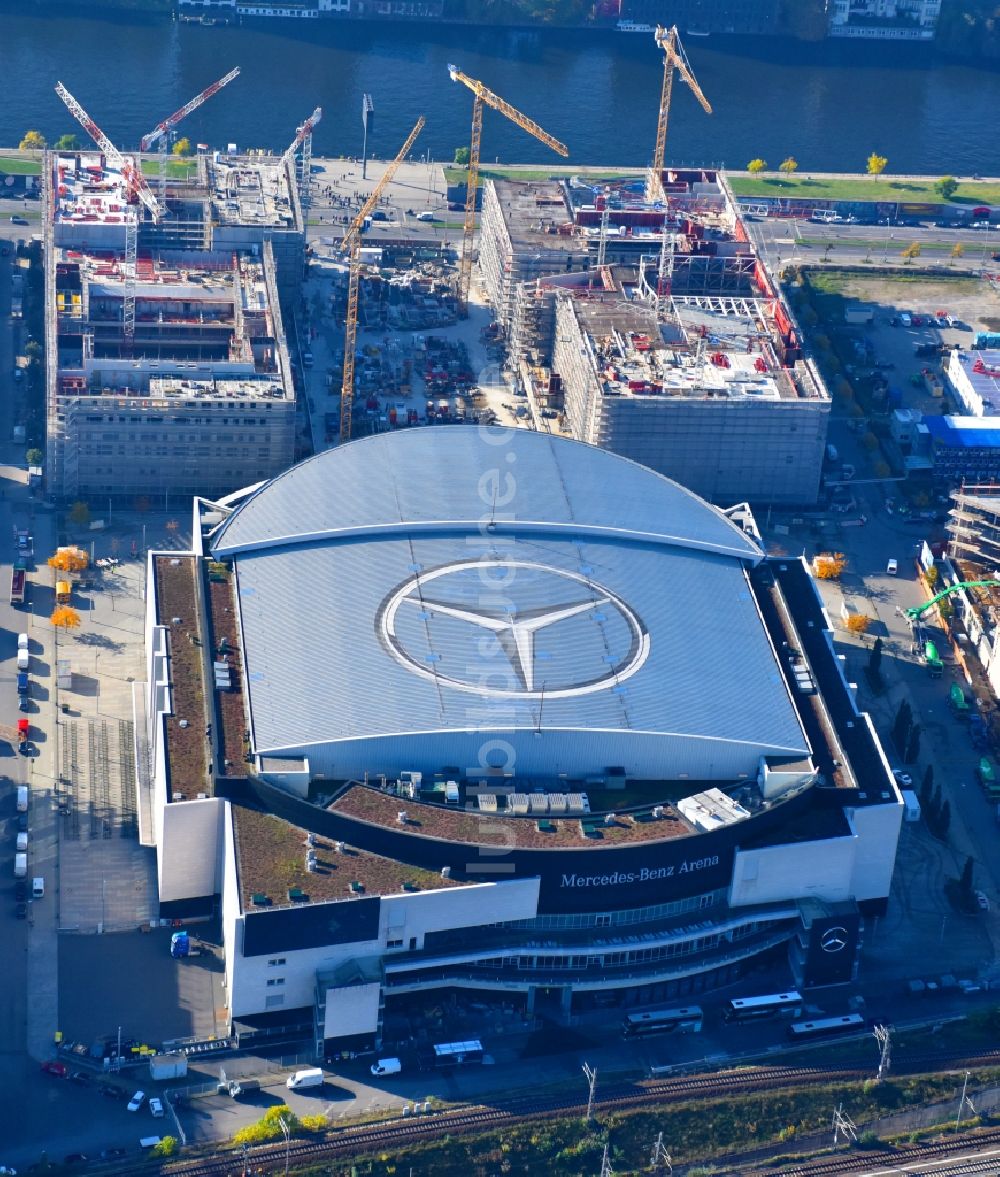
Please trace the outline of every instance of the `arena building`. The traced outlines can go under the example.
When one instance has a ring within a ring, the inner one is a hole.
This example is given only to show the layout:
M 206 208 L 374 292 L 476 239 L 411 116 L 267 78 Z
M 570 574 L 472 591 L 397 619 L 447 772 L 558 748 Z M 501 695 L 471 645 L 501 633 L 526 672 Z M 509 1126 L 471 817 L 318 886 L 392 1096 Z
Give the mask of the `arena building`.
M 319 1052 L 394 1039 L 394 1015 L 414 1002 L 455 997 L 566 1017 L 594 1005 L 636 1005 L 727 984 L 766 958 L 787 958 L 799 986 L 849 983 L 856 975 L 863 915 L 885 908 L 903 808 L 888 765 L 833 646 L 832 629 L 803 561 L 765 559 L 746 509 L 719 510 L 658 474 L 600 449 L 531 431 L 455 427 L 377 435 L 325 453 L 226 501 L 195 503 L 196 550 L 150 556 L 147 626 L 149 682 L 139 723 L 150 803 L 143 836 L 157 844 L 162 916 L 196 917 L 221 897 L 229 1011 L 235 1026 L 309 1022 Z

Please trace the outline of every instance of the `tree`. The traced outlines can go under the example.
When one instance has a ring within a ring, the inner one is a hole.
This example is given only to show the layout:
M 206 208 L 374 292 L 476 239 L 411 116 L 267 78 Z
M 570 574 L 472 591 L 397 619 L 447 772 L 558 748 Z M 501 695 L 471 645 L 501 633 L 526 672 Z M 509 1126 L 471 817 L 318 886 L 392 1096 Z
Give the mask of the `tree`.
M 846 566 L 846 558 L 842 552 L 816 554 L 813 563 L 813 567 L 816 577 L 820 579 L 836 579 L 840 577 Z
M 888 161 L 887 157 L 881 156 L 874 152 L 872 152 L 867 159 L 866 164 L 867 174 L 878 177 L 885 171 Z
M 56 628 L 71 629 L 79 627 L 81 622 L 80 615 L 76 610 L 69 606 L 62 605 L 56 607 L 50 617 L 51 624 Z
M 939 578 L 939 572 L 936 565 L 932 565 L 931 567 L 926 569 L 924 573 L 925 580 L 930 588 L 934 588 Z
M 932 824 L 936 822 L 940 813 L 942 806 L 941 792 L 940 785 L 935 785 L 930 801 L 929 807 Z
M 903 758 L 906 764 L 911 764 L 915 763 L 919 756 L 921 727 L 919 723 L 915 723 L 912 727 L 907 738 L 905 750 Z
M 908 702 L 904 698 L 899 707 L 892 728 L 892 737 L 896 748 L 902 750 L 906 745 L 912 723 L 912 711 Z
M 972 856 L 968 856 L 965 862 L 959 884 L 961 890 L 966 896 L 972 892 L 973 884 L 974 860 Z
M 460 147 L 455 149 L 454 156 L 454 162 L 457 166 L 468 167 L 470 160 L 470 147 Z
M 756 174 L 766 169 L 767 165 L 766 160 L 759 158 L 755 158 L 748 162 L 746 169 L 750 174 Z
M 944 176 L 935 183 L 934 187 L 936 192 L 946 201 L 950 200 L 959 187 L 958 181 L 953 176 Z
M 81 527 L 86 526 L 89 522 L 91 517 L 89 507 L 87 503 L 82 501 L 77 501 L 72 506 L 69 513 L 70 521 L 76 525 Z
M 41 465 L 44 459 L 43 451 L 40 448 L 34 447 L 26 451 L 25 459 L 28 466 L 36 466 Z
M 173 144 L 172 151 L 173 155 L 179 158 L 189 156 L 192 151 L 190 140 L 186 137 L 181 137 Z
M 964 255 L 965 249 L 962 243 L 958 241 L 952 248 L 950 252 L 950 257 L 954 259 L 959 259 Z
M 798 170 L 798 164 L 794 157 L 790 156 L 785 158 L 779 166 L 779 171 L 789 176 Z
M 871 617 L 863 614 L 855 613 L 850 616 L 846 622 L 846 629 L 850 632 L 859 635 L 865 634 L 870 626 L 872 621 Z
M 161 1138 L 158 1144 L 152 1147 L 149 1154 L 154 1157 L 171 1157 L 176 1153 L 178 1145 L 177 1137 L 168 1135 Z
M 912 242 L 901 251 L 901 256 L 908 262 L 920 256 L 921 254 L 921 246 L 919 242 Z
M 47 562 L 49 566 L 64 572 L 81 572 L 87 568 L 89 561 L 87 553 L 75 546 L 61 547 L 53 556 L 49 557 Z
M 871 453 L 878 449 L 878 439 L 874 433 L 869 430 L 861 437 L 861 445 L 867 452 Z
M 868 669 L 873 678 L 878 678 L 880 674 L 880 669 L 882 657 L 883 645 L 881 637 L 877 637 L 869 656 Z
M 45 137 L 38 130 L 28 130 L 20 142 L 19 147 L 22 150 L 33 150 L 38 151 L 44 149 L 47 145 Z
M 278 1139 L 284 1134 L 279 1121 L 283 1119 L 289 1132 L 295 1134 L 301 1127 L 301 1122 L 287 1104 L 277 1104 L 268 1108 L 260 1120 L 236 1132 L 232 1138 L 234 1144 L 257 1144 Z
M 936 820 L 936 832 L 941 839 L 946 838 L 950 825 L 950 802 L 945 800 L 942 805 Z
M 71 133 L 61 135 L 53 144 L 54 150 L 67 151 L 74 151 L 80 149 L 80 143 L 77 135 Z

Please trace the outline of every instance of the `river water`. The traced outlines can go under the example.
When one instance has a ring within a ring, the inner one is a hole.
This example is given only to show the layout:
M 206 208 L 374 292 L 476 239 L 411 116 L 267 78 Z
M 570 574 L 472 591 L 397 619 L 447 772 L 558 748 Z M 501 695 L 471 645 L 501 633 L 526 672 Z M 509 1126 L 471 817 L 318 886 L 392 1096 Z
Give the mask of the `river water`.
M 77 128 L 52 88 L 61 79 L 114 141 L 129 145 L 213 80 L 239 64 L 243 75 L 187 120 L 182 130 L 193 141 L 283 148 L 315 105 L 325 110 L 313 144 L 318 155 L 361 154 L 361 94 L 371 92 L 377 113 L 369 153 L 392 156 L 420 112 L 428 121 L 415 152 L 440 160 L 468 141 L 472 95 L 447 77 L 449 60 L 496 90 L 569 146 L 572 163 L 646 165 L 652 152 L 662 66 L 650 36 L 572 31 L 502 31 L 460 27 L 261 21 L 252 26 L 207 28 L 152 18 L 24 15 L 19 0 L 0 0 L 0 143 L 15 144 L 30 126 L 52 138 Z M 680 82 L 676 83 L 667 159 L 741 167 L 755 155 L 776 163 L 793 153 L 803 170 L 860 170 L 872 149 L 889 157 L 889 171 L 996 175 L 1000 170 L 995 147 L 996 110 L 1000 109 L 1000 72 L 941 59 L 926 47 L 827 42 L 809 46 L 787 40 L 688 38 L 690 60 L 715 113 L 706 117 Z M 495 113 L 486 112 L 483 161 L 544 163 L 555 158 L 547 149 Z

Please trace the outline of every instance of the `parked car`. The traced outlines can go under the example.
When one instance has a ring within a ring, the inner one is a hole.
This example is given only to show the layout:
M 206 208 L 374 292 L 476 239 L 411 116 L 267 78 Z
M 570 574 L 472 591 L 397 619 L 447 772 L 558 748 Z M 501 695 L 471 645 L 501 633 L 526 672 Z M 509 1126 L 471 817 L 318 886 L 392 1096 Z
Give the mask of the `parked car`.
M 80 1070 L 75 1070 L 70 1075 L 70 1080 L 82 1085 L 89 1083 L 91 1075 L 88 1072 Z
M 161 1100 L 157 1097 L 150 1097 L 149 1102 L 149 1109 L 153 1117 L 158 1118 L 162 1118 L 164 1115 L 164 1109 Z
M 64 1078 L 68 1078 L 68 1069 L 63 1063 L 53 1060 L 47 1060 L 42 1063 L 40 1068 L 42 1072 L 51 1074 L 57 1077 Z
M 985 911 L 990 911 L 990 906 L 988 898 L 985 893 L 980 890 L 974 891 L 974 893 L 977 904 L 980 910 Z
M 898 784 L 905 788 L 910 788 L 913 782 L 910 774 L 900 769 L 894 769 L 893 774 L 894 778 Z
M 144 1092 L 140 1090 L 134 1093 L 127 1106 L 127 1110 L 131 1112 L 138 1111 L 144 1103 L 146 1098 Z

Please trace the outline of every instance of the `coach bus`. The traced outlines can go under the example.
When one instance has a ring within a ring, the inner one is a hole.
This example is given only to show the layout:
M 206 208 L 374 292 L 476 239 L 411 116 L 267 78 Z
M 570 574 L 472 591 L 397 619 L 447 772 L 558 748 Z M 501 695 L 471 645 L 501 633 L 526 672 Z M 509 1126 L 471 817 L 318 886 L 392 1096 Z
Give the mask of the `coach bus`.
M 865 1023 L 863 1016 L 857 1013 L 847 1015 L 806 1021 L 793 1022 L 788 1028 L 788 1036 L 794 1040 L 800 1040 L 846 1032 L 856 1031 L 864 1029 Z
M 792 990 L 785 993 L 739 998 L 735 998 L 729 1001 L 724 1012 L 724 1020 L 728 1022 L 742 1022 L 765 1019 L 779 1016 L 798 1017 L 802 1011 L 802 996 L 796 991 Z
M 625 1017 L 622 1024 L 623 1036 L 628 1039 L 675 1032 L 701 1032 L 703 1023 L 703 1010 L 697 1006 L 672 1009 L 662 1009 L 630 1014 Z

